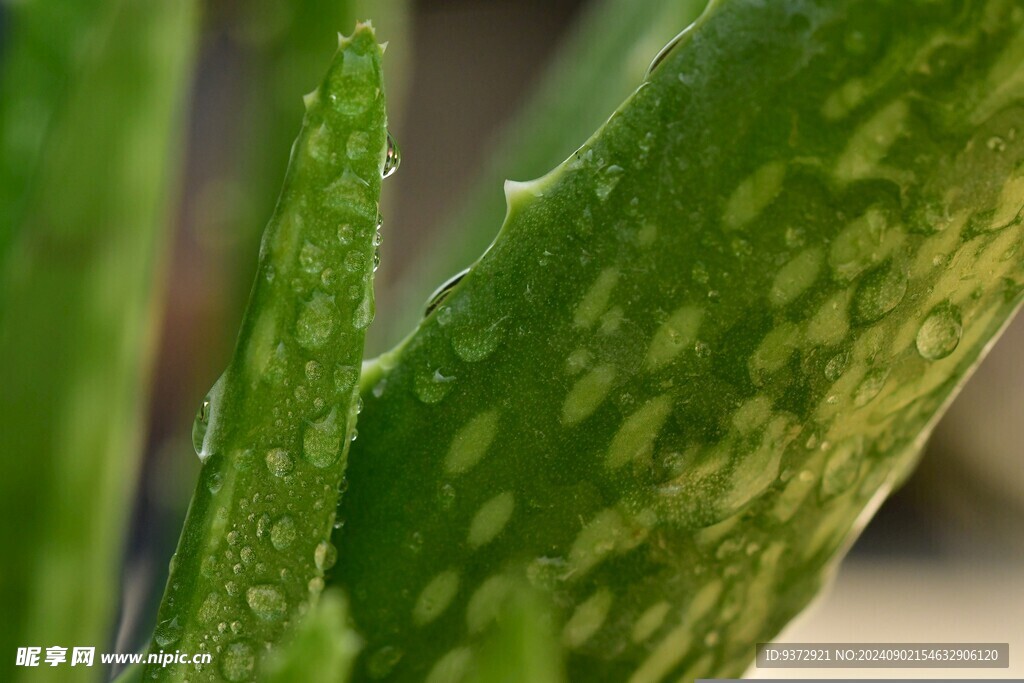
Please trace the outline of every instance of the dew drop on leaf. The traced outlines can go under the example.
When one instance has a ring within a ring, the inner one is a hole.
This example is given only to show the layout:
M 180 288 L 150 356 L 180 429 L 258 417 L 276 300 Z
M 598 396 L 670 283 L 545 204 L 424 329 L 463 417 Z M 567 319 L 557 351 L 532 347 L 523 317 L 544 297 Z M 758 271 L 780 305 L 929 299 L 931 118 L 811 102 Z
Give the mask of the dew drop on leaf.
M 270 540 L 274 548 L 280 551 L 286 550 L 292 543 L 295 539 L 297 534 L 296 525 L 291 516 L 285 515 L 275 522 L 270 529 Z
M 154 641 L 161 647 L 167 647 L 177 642 L 181 637 L 183 630 L 177 618 L 177 616 L 163 621 L 157 626 L 154 635 Z
M 306 460 L 316 467 L 321 469 L 329 467 L 337 461 L 341 448 L 341 429 L 337 419 L 336 411 L 332 410 L 323 420 L 313 423 L 306 428 L 303 438 L 303 454 Z
M 382 174 L 382 178 L 387 178 L 394 174 L 400 166 L 401 160 L 401 155 L 399 147 L 389 130 L 387 134 L 387 147 L 384 166 Z
M 269 451 L 266 456 L 266 464 L 268 469 L 274 476 L 283 477 L 289 474 L 294 469 L 294 463 L 292 457 L 283 449 L 277 448 Z
M 220 670 L 225 679 L 233 683 L 250 680 L 254 671 L 256 657 L 254 647 L 243 641 L 229 644 L 220 656 Z
M 337 557 L 337 550 L 333 544 L 326 540 L 320 542 L 316 547 L 314 554 L 314 559 L 316 567 L 321 571 L 327 571 L 335 564 Z
M 957 347 L 961 338 L 962 326 L 960 313 L 955 307 L 948 305 L 942 305 L 932 310 L 925 319 L 918 331 L 915 342 L 917 350 L 922 357 L 928 360 L 938 360 L 951 354 Z
M 268 584 L 263 584 L 250 587 L 246 592 L 246 602 L 255 615 L 263 621 L 277 621 L 284 617 L 287 610 L 287 602 L 281 589 L 276 586 Z

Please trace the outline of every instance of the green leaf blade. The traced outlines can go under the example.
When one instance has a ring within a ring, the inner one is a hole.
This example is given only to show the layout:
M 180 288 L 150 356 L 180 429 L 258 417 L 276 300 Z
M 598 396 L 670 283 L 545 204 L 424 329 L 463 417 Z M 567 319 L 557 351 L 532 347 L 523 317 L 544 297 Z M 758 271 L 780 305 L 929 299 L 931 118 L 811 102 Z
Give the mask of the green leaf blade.
M 701 675 L 739 676 L 753 656 L 753 644 L 772 636 L 813 597 L 834 561 L 891 488 L 909 473 L 935 420 L 1021 301 L 1023 276 L 1019 131 L 1024 120 L 1010 57 L 1020 48 L 1021 20 L 1005 2 L 973 3 L 955 13 L 953 4 L 762 2 L 716 2 L 622 109 L 568 162 L 540 180 L 507 186 L 509 214 L 495 245 L 407 342 L 364 375 L 362 434 L 352 453 L 335 580 L 352 591 L 353 609 L 368 644 L 358 679 L 418 680 L 480 640 L 476 606 L 508 577 L 549 589 L 567 625 L 569 678 L 650 681 Z
M 292 619 L 306 610 L 323 588 L 323 574 L 336 560 L 330 534 L 358 408 L 357 378 L 365 331 L 374 314 L 372 282 L 379 221 L 378 209 L 387 138 L 379 45 L 370 24 L 358 24 L 352 37 L 339 39 L 339 49 L 320 87 L 304 97 L 307 110 L 276 209 L 263 239 L 257 275 L 233 359 L 202 407 L 193 437 L 204 465 L 172 566 L 151 651 L 171 648 L 192 652 L 217 652 L 217 662 L 198 671 L 187 667 L 149 667 L 147 674 L 159 680 L 251 681 L 260 674 L 264 643 L 276 643 Z

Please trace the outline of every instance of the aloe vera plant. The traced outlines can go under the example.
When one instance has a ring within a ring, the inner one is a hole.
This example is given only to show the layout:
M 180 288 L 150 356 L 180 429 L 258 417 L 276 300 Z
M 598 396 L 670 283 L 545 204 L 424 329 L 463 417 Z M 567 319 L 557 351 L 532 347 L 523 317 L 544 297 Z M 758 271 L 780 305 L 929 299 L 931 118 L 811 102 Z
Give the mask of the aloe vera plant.
M 275 642 L 291 619 L 303 612 L 323 588 L 323 572 L 333 564 L 335 551 L 329 537 L 358 405 L 357 383 L 365 330 L 374 316 L 372 281 L 378 236 L 380 182 L 395 160 L 387 136 L 380 68 L 381 51 L 368 24 L 358 24 L 351 38 L 339 38 L 339 49 L 322 84 L 305 97 L 306 113 L 277 207 L 263 240 L 258 275 L 233 359 L 200 408 L 193 434 L 197 453 L 205 463 L 168 582 L 154 637 L 153 651 L 171 647 L 190 652 L 218 652 L 218 669 L 193 671 L 152 666 L 148 671 L 157 679 L 249 680 L 255 673 L 261 642 Z
M 757 641 L 772 637 L 817 591 L 834 560 L 889 490 L 907 475 L 939 412 L 1021 301 L 1020 87 L 1021 15 L 1009 3 L 765 2 L 715 1 L 608 123 L 563 165 L 535 182 L 507 184 L 508 215 L 494 246 L 404 344 L 363 371 L 362 437 L 351 452 L 335 580 L 349 591 L 367 647 L 360 678 L 450 680 L 453 652 L 470 668 L 475 640 L 508 582 L 521 577 L 552 591 L 563 616 L 571 679 L 648 680 L 743 673 Z
M 133 669 L 146 680 L 395 681 L 629 680 L 637 683 L 742 674 L 758 642 L 772 638 L 813 597 L 870 515 L 911 470 L 936 420 L 1024 298 L 1024 107 L 1024 12 L 1011 0 L 778 0 L 713 0 L 695 24 L 668 45 L 620 108 L 567 160 L 536 180 L 506 183 L 506 216 L 492 245 L 463 278 L 435 298 L 420 324 L 397 348 L 361 365 L 373 304 L 381 180 L 398 162 L 387 134 L 380 47 L 368 23 L 343 40 L 321 86 L 305 97 L 306 114 L 262 248 L 255 281 L 232 361 L 199 409 L 192 436 L 203 467 L 170 574 L 150 651 L 212 652 L 213 664 Z M 468 245 L 487 233 L 492 209 L 482 199 L 462 215 Z M 629 9 L 687 21 L 698 3 L 649 2 Z M 624 42 L 594 48 L 604 61 L 632 47 Z M 630 70 L 621 64 L 608 77 L 621 84 Z M 644 23 L 643 35 L 659 35 L 666 27 Z M 542 162 L 523 152 L 523 169 Z

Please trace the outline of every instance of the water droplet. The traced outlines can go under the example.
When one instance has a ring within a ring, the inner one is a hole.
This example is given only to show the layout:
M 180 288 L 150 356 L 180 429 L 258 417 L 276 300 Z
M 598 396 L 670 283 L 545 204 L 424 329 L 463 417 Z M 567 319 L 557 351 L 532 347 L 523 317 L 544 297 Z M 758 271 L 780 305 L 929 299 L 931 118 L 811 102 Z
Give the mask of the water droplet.
M 493 353 L 501 342 L 504 332 L 501 319 L 489 325 L 469 325 L 461 327 L 453 331 L 451 341 L 453 349 L 460 359 L 466 362 L 477 362 L 485 359 Z
M 160 622 L 155 630 L 154 637 L 155 642 L 161 647 L 167 647 L 177 642 L 181 637 L 183 630 L 176 617 Z
M 203 443 L 207 430 L 209 417 L 210 401 L 208 396 L 202 402 L 197 412 L 192 429 L 192 441 L 194 449 L 197 455 L 203 461 Z
M 232 546 L 236 545 L 239 541 L 239 534 L 237 530 L 233 530 L 227 534 L 226 539 L 229 545 Z
M 381 261 L 381 251 L 378 245 L 374 248 L 373 261 L 373 272 L 377 271 L 380 265 Z
M 350 244 L 354 236 L 354 228 L 349 224 L 342 224 L 338 229 L 338 240 L 342 245 L 346 245 Z
M 401 162 L 401 153 L 396 141 L 390 132 L 387 133 L 387 147 L 382 177 L 386 179 L 395 173 L 399 167 Z
M 256 659 L 255 651 L 252 646 L 243 641 L 239 641 L 228 645 L 220 656 L 220 670 L 226 680 L 235 683 L 250 680 L 254 672 Z
M 284 449 L 279 448 L 268 451 L 265 459 L 268 469 L 274 476 L 283 477 L 290 473 L 294 467 L 294 463 L 292 457 Z
M 207 488 L 211 494 L 216 494 L 222 488 L 223 482 L 223 475 L 219 472 L 212 472 L 207 479 Z
M 454 288 L 468 273 L 468 268 L 453 276 L 446 281 L 435 290 L 426 303 L 424 313 L 424 317 L 428 317 L 432 313 L 440 306 Z
M 326 295 L 321 292 L 316 292 L 311 299 L 304 304 L 298 316 L 296 327 L 296 338 L 300 345 L 306 348 L 317 348 L 324 345 L 330 338 L 335 326 L 335 309 L 333 298 Z
M 309 360 L 305 366 L 305 373 L 308 380 L 312 382 L 318 380 L 322 374 L 322 367 L 316 360 Z
M 356 367 L 350 366 L 339 366 L 335 371 L 334 377 L 336 390 L 341 393 L 348 391 L 352 388 L 359 376 L 359 371 Z
M 301 268 L 306 272 L 310 274 L 315 274 L 321 272 L 324 266 L 323 261 L 323 250 L 311 242 L 307 241 L 300 251 L 299 259 Z
M 306 428 L 303 438 L 303 455 L 314 466 L 321 469 L 329 467 L 337 461 L 341 451 L 341 429 L 338 423 L 336 410 L 332 410 L 323 420 L 311 424 Z
M 440 402 L 447 394 L 450 390 L 455 377 L 443 375 L 440 370 L 434 370 L 416 374 L 414 380 L 414 389 L 418 397 L 423 403 L 432 404 Z
M 889 375 L 889 368 L 877 368 L 867 373 L 855 390 L 853 396 L 855 405 L 861 407 L 867 404 L 879 394 L 883 387 Z
M 353 316 L 352 324 L 355 329 L 362 330 L 369 326 L 375 316 L 375 303 L 372 288 L 367 287 L 365 291 L 362 299 Z
M 251 565 L 255 560 L 255 552 L 249 545 L 240 549 L 239 556 L 243 564 L 247 565 Z
M 241 622 L 236 620 L 231 623 L 230 627 L 233 633 L 238 634 L 242 632 L 242 626 Z
M 908 282 L 907 274 L 902 268 L 891 263 L 865 275 L 854 294 L 853 309 L 854 315 L 860 323 L 869 323 L 877 321 L 893 310 L 902 300 L 906 293 Z
M 954 306 L 946 304 L 934 308 L 925 319 L 918 331 L 916 338 L 916 347 L 921 356 L 928 360 L 937 360 L 947 357 L 957 348 L 962 334 L 962 323 L 959 310 Z
M 833 382 L 839 379 L 845 371 L 850 361 L 850 352 L 844 352 L 836 355 L 829 360 L 826 365 L 824 371 L 825 376 L 828 380 Z
M 222 605 L 220 594 L 215 592 L 210 592 L 203 601 L 198 614 L 200 620 L 206 623 L 212 622 L 217 617 Z
M 319 595 L 323 591 L 325 584 L 323 578 L 319 577 L 313 577 L 307 584 L 309 592 L 314 596 Z
M 286 515 L 281 517 L 278 521 L 274 523 L 270 530 L 270 535 L 271 543 L 275 549 L 282 551 L 286 550 L 295 540 L 297 533 L 296 524 L 291 516 Z
M 344 261 L 345 268 L 350 272 L 356 273 L 362 271 L 365 263 L 365 255 L 360 251 L 355 250 L 347 252 Z
M 595 192 L 600 201 L 605 201 L 620 181 L 624 173 L 624 169 L 620 166 L 612 164 L 606 167 L 598 174 Z
M 316 547 L 314 554 L 315 565 L 321 572 L 326 571 L 333 567 L 337 558 L 337 550 L 333 544 L 326 540 L 320 542 Z
M 287 609 L 287 603 L 284 595 L 279 587 L 269 584 L 263 584 L 250 587 L 246 593 L 246 600 L 249 607 L 257 617 L 265 621 L 277 621 L 285 616 Z
M 350 441 L 353 442 L 357 440 L 358 436 L 358 429 L 354 428 L 353 428 L 351 433 L 350 436 Z
M 861 465 L 861 457 L 863 453 L 863 437 L 859 435 L 845 439 L 836 445 L 829 456 L 822 475 L 820 488 L 822 500 L 827 500 L 849 489 L 855 481 Z

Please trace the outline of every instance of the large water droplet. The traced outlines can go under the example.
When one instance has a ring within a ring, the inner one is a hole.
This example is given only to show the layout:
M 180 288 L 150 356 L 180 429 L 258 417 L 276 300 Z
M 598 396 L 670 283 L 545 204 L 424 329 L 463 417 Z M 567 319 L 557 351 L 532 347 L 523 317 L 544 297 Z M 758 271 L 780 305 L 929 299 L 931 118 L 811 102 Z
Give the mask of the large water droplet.
M 210 402 L 208 396 L 202 402 L 197 412 L 192 429 L 192 441 L 194 449 L 197 455 L 202 461 L 203 457 L 202 449 L 208 426 Z
M 367 287 L 363 297 L 353 315 L 352 323 L 354 328 L 358 330 L 366 329 L 375 317 L 375 303 L 372 288 Z
M 477 362 L 485 359 L 494 352 L 502 339 L 504 330 L 500 320 L 488 325 L 467 325 L 454 330 L 452 334 L 452 348 L 461 360 L 468 362 Z
M 250 680 L 254 672 L 256 657 L 254 648 L 243 640 L 228 645 L 220 656 L 220 670 L 226 680 L 235 683 Z
M 316 348 L 325 344 L 330 338 L 335 326 L 335 307 L 332 298 L 320 292 L 316 292 L 311 300 L 304 304 L 299 314 L 296 325 L 296 338 L 300 345 L 306 348 Z
M 891 263 L 865 275 L 858 287 L 853 299 L 853 312 L 858 321 L 862 323 L 869 323 L 877 321 L 889 313 L 902 301 L 907 289 L 908 281 L 906 272 L 900 267 Z
M 287 602 L 281 589 L 276 586 L 268 584 L 263 584 L 250 587 L 246 593 L 246 600 L 249 607 L 257 617 L 265 621 L 277 621 L 285 616 L 287 609 Z
M 337 462 L 341 449 L 341 428 L 337 420 L 336 410 L 332 410 L 325 418 L 308 426 L 304 432 L 303 441 L 303 455 L 313 465 L 318 468 L 327 468 Z
M 182 634 L 183 630 L 177 618 L 176 617 L 160 622 L 155 630 L 154 637 L 155 642 L 161 647 L 169 647 L 178 641 Z
M 451 291 L 471 269 L 467 268 L 448 279 L 433 292 L 425 306 L 424 317 L 427 317 L 442 304 Z
M 450 390 L 455 379 L 455 376 L 446 376 L 439 370 L 415 374 L 414 382 L 414 389 L 418 397 L 423 403 L 432 404 L 440 402 L 447 394 Z
M 275 522 L 270 529 L 270 536 L 271 542 L 274 548 L 280 551 L 286 550 L 295 540 L 297 533 L 296 525 L 292 517 L 285 515 Z
M 387 134 L 387 147 L 384 166 L 383 169 L 382 178 L 387 178 L 394 174 L 400 166 L 401 158 L 400 149 L 390 131 Z
M 290 473 L 294 467 L 294 462 L 291 456 L 283 449 L 277 448 L 269 451 L 266 456 L 266 464 L 269 470 L 274 476 L 283 477 Z
M 928 315 L 919 329 L 916 338 L 916 347 L 921 356 L 928 360 L 938 360 L 951 354 L 958 346 L 962 332 L 962 324 L 959 310 L 954 306 L 946 304 L 936 307 Z
M 326 540 L 320 542 L 316 547 L 314 554 L 315 566 L 321 571 L 327 571 L 335 564 L 337 557 L 337 550 L 333 544 Z

